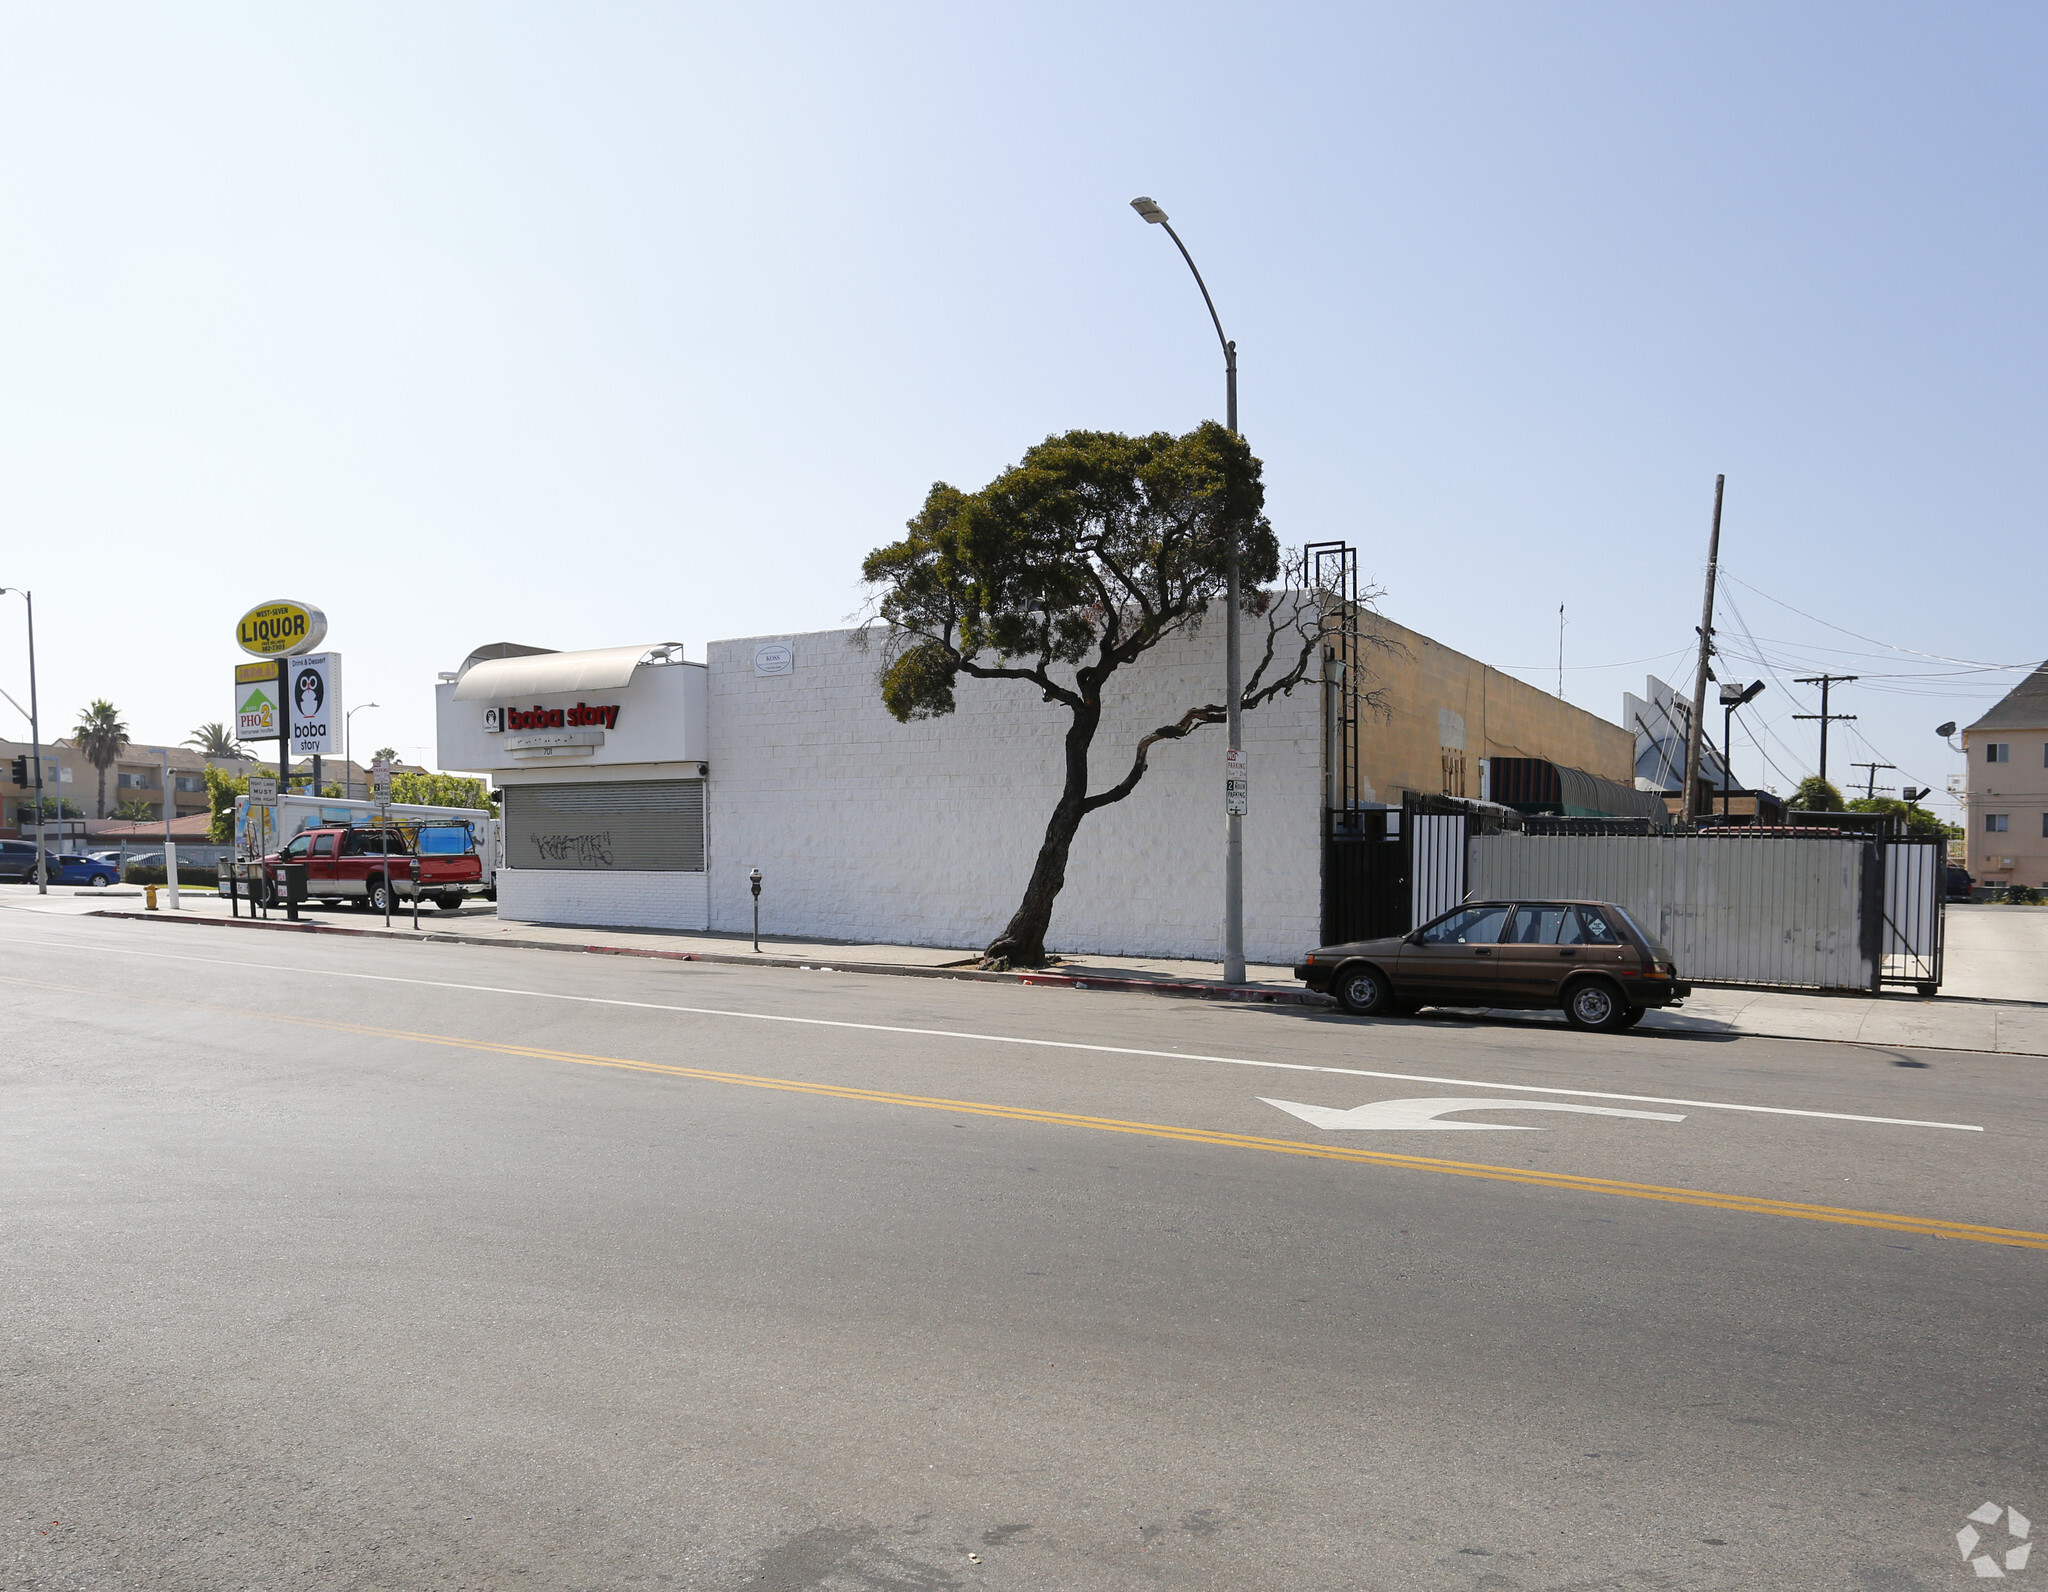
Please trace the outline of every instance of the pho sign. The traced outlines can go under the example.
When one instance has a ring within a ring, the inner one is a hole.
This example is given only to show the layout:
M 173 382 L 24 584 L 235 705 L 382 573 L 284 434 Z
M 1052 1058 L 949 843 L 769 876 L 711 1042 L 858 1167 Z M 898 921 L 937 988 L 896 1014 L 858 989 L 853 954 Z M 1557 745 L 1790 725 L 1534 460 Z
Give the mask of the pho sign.
M 237 643 L 244 651 L 260 657 L 303 654 L 319 646 L 326 633 L 327 623 L 324 612 L 310 605 L 288 600 L 274 600 L 259 605 L 245 613 L 237 623 Z

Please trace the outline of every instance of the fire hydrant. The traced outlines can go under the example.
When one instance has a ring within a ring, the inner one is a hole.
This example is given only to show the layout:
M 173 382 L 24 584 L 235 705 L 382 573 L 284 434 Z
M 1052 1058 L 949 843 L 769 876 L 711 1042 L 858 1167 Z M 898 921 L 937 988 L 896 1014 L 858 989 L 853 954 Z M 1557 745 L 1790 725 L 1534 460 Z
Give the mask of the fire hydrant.
M 151 911 L 158 910 L 157 893 L 158 887 L 154 884 L 147 884 L 145 888 L 146 910 Z

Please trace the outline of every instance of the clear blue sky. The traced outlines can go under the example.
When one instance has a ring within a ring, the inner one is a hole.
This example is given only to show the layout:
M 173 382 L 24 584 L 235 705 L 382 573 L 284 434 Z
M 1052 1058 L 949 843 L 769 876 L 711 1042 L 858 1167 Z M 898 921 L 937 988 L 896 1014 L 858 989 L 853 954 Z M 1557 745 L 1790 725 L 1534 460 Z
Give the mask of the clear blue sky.
M 300 596 L 329 612 L 363 744 L 431 755 L 433 675 L 491 639 L 570 647 L 833 627 L 860 607 L 859 558 L 893 536 L 935 478 L 976 486 L 1050 430 L 1184 428 L 1221 410 L 1220 356 L 1179 258 L 1126 201 L 1156 195 L 1195 250 L 1241 349 L 1244 431 L 1267 462 L 1271 514 L 1285 541 L 1351 538 L 1398 620 L 1552 686 L 1558 603 L 1568 604 L 1567 694 L 1609 718 L 1654 658 L 1684 673 L 1715 472 L 1729 474 L 1725 562 L 1761 593 L 1868 638 L 1950 658 L 2012 665 L 2045 655 L 2043 181 L 2048 14 L 2036 5 L 825 6 L 453 5 L 39 7 L 11 4 L 0 31 L 0 582 L 38 590 L 45 723 L 62 731 L 89 696 L 111 696 L 144 738 L 228 715 L 233 619 L 259 598 Z M 1809 772 L 1812 727 L 1790 722 L 1800 662 L 1873 676 L 1840 699 L 1885 756 L 1938 787 L 1954 767 L 1929 727 L 1972 716 L 2013 679 L 1885 652 L 1733 588 L 1781 679 L 1757 704 L 1784 774 Z M 0 686 L 24 696 L 18 605 L 0 611 Z M 1737 737 L 1737 771 L 1780 782 Z

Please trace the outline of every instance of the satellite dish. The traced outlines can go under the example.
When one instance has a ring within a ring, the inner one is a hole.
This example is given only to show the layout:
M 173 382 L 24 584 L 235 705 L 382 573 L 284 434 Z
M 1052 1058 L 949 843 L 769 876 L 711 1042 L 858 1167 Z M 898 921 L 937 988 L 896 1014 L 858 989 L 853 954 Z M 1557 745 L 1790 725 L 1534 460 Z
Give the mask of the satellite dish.
M 1945 738 L 1953 735 L 1958 727 L 1955 721 L 1948 721 L 1936 727 L 1935 732 L 1938 736 Z

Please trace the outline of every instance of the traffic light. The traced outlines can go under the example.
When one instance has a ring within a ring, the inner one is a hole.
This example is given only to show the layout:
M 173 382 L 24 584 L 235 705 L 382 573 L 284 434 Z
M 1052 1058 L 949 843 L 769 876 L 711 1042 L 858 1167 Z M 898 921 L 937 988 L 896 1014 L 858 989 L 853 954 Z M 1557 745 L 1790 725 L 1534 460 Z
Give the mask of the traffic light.
M 13 783 L 20 787 L 29 787 L 33 783 L 30 771 L 30 758 L 24 755 L 15 757 L 12 762 L 11 769 Z

